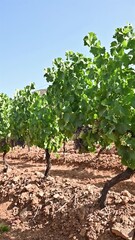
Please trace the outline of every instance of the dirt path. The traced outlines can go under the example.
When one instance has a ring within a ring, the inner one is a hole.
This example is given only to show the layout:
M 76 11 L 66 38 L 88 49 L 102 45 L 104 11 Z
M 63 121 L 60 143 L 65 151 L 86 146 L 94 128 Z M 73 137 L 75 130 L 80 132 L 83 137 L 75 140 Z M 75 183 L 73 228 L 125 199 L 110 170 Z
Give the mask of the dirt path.
M 114 148 L 101 154 L 98 158 L 94 158 L 97 154 L 79 154 L 75 153 L 71 142 L 67 147 L 67 152 L 64 154 L 61 152 L 51 155 L 52 161 L 52 166 L 50 176 L 46 181 L 43 178 L 44 169 L 43 150 L 32 147 L 29 153 L 27 148 L 23 149 L 17 148 L 8 154 L 8 161 L 11 167 L 6 175 L 1 172 L 0 177 L 0 222 L 10 225 L 10 232 L 0 235 L 0 240 L 49 240 L 86 240 L 116 240 L 125 239 L 115 235 L 119 225 L 118 236 L 123 230 L 121 229 L 127 229 L 126 232 L 134 231 L 135 225 L 135 176 L 128 180 L 118 184 L 109 192 L 106 203 L 106 207 L 100 211 L 97 203 L 102 187 L 107 180 L 119 173 L 125 168 L 120 165 L 120 158 L 118 157 Z M 2 170 L 2 160 L 0 163 L 0 170 Z M 128 239 L 133 239 L 133 237 Z

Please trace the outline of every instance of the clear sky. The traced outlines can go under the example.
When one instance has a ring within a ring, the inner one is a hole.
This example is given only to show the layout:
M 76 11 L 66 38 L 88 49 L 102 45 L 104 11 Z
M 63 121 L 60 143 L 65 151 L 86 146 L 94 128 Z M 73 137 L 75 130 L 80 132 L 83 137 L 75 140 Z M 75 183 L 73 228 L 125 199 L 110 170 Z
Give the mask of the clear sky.
M 87 49 L 83 45 L 83 39 L 86 34 L 92 31 L 96 33 L 104 46 L 108 48 L 115 30 L 117 27 L 121 27 L 130 22 L 135 28 L 135 0 L 0 0 L 0 92 L 7 93 L 10 97 L 14 94 L 16 89 L 21 89 L 30 83 L 35 81 L 36 89 L 46 88 L 47 84 L 44 77 L 44 68 L 52 66 L 53 59 L 59 57 L 64 57 L 65 51 L 70 50 L 87 54 Z

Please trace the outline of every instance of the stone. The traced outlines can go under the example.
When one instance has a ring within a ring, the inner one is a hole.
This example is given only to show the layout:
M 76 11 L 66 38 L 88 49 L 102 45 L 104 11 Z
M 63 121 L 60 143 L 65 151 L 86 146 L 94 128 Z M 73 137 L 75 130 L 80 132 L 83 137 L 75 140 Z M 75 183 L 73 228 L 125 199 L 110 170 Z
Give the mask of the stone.
M 87 229 L 85 227 L 81 229 L 80 234 L 82 237 L 85 237 Z
M 78 218 L 80 222 L 84 220 L 86 214 L 86 210 L 85 207 L 82 207 L 77 209 L 77 213 L 76 213 Z
M 34 196 L 32 200 L 32 204 L 37 205 L 39 205 L 39 201 L 38 197 Z
M 40 172 L 36 171 L 38 172 L 35 172 L 35 175 L 39 178 L 44 178 L 44 174 Z
M 29 184 L 25 186 L 25 189 L 29 192 L 38 191 L 39 189 L 36 184 Z
M 53 198 L 55 199 L 59 199 L 60 197 L 61 196 L 57 193 L 55 194 L 54 194 Z
M 28 192 L 25 192 L 21 193 L 21 194 L 20 198 L 24 201 L 26 201 L 27 200 L 28 202 L 29 198 L 29 193 Z
M 122 202 L 123 204 L 127 204 L 129 201 L 130 200 L 129 197 L 125 196 L 121 196 Z
M 125 196 L 129 198 L 131 198 L 131 196 L 132 196 L 130 192 L 126 190 L 125 190 L 121 192 L 121 195 Z
M 123 227 L 120 223 L 116 223 L 112 228 L 111 230 L 112 232 L 113 233 L 117 236 L 122 237 L 124 239 L 129 240 L 133 240 L 135 231 L 135 229 L 128 227 L 129 226 Z
M 14 183 L 15 182 L 18 182 L 20 180 L 20 176 L 17 176 L 13 178 Z
M 27 218 L 28 214 L 27 208 L 25 208 L 20 212 L 19 216 L 20 214 L 20 219 L 23 221 Z
M 18 207 L 14 207 L 12 210 L 12 213 L 14 216 L 18 215 L 19 211 L 19 208 Z
M 45 196 L 44 195 L 44 191 L 40 190 L 37 195 L 39 195 L 41 197 Z

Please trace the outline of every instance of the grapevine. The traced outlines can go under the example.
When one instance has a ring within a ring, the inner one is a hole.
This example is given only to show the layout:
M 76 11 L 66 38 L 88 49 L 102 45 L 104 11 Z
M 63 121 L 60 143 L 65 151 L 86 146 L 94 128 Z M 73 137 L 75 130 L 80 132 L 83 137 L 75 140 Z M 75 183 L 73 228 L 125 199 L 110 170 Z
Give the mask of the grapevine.
M 135 33 L 133 28 L 130 24 L 121 28 L 117 28 L 113 37 L 113 40 L 110 45 L 110 50 L 108 51 L 102 46 L 95 33 L 90 32 L 84 39 L 84 45 L 89 47 L 90 57 L 84 55 L 80 53 L 75 53 L 69 50 L 65 54 L 65 59 L 59 58 L 55 59 L 51 68 L 47 68 L 44 75 L 48 83 L 50 83 L 46 93 L 42 95 L 35 91 L 35 87 L 33 83 L 16 93 L 13 99 L 8 98 L 5 94 L 0 94 L 0 148 L 2 152 L 6 153 L 9 149 L 11 145 L 11 140 L 17 141 L 20 140 L 24 142 L 29 146 L 35 145 L 44 149 L 46 154 L 47 168 L 45 171 L 45 176 L 48 176 L 51 166 L 50 157 L 50 153 L 58 151 L 62 144 L 71 139 L 74 139 L 80 148 L 80 152 L 88 152 L 95 151 L 97 144 L 103 149 L 112 144 L 115 144 L 118 153 L 121 157 L 121 162 L 127 169 L 106 183 L 102 191 L 99 201 L 101 208 L 105 206 L 106 197 L 109 189 L 119 182 L 130 178 L 135 172 L 135 85 Z
M 53 67 L 46 69 L 45 76 L 47 81 L 52 83 L 48 90 L 48 96 L 51 97 L 51 104 L 54 102 L 55 110 L 59 118 L 59 124 L 61 131 L 70 138 L 78 128 L 89 126 L 91 130 L 86 133 L 81 134 L 81 139 L 85 140 L 85 144 L 89 151 L 94 150 L 97 143 L 101 145 L 103 148 L 113 143 L 114 143 L 121 158 L 122 164 L 128 166 L 127 170 L 106 184 L 102 192 L 100 200 L 100 206 L 104 208 L 104 204 L 108 190 L 114 185 L 120 181 L 127 179 L 133 175 L 135 171 L 135 123 L 135 99 L 134 95 L 135 91 L 135 35 L 133 27 L 130 25 L 124 26 L 126 27 L 116 29 L 114 36 L 110 46 L 110 52 L 107 52 L 105 48 L 101 46 L 101 42 L 99 41 L 94 33 L 89 33 L 84 39 L 84 45 L 88 46 L 89 50 L 92 55 L 92 58 L 85 57 L 81 54 L 70 52 L 66 53 L 66 59 L 64 60 L 57 58 L 53 63 Z

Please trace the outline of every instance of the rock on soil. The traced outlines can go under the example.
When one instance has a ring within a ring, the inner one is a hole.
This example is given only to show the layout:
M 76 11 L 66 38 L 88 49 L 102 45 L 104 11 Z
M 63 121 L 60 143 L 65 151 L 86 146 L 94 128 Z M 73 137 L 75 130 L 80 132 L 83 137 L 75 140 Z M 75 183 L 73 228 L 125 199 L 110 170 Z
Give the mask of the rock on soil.
M 56 155 L 52 153 L 52 166 L 51 175 L 46 179 L 43 178 L 44 169 L 43 150 L 34 148 L 29 152 L 25 149 L 16 148 L 8 154 L 8 160 L 11 167 L 7 173 L 0 173 L 0 223 L 6 224 L 11 227 L 9 232 L 0 234 L 0 240 L 89 240 L 118 240 L 127 239 L 134 240 L 135 224 L 135 178 L 120 183 L 111 190 L 108 195 L 105 208 L 100 210 L 98 204 L 98 199 L 102 188 L 105 181 L 111 177 L 119 173 L 122 169 L 119 158 L 114 150 L 110 152 L 103 153 L 98 159 L 94 158 L 92 154 L 79 154 L 75 153 L 71 144 L 69 144 L 66 154 L 60 152 Z M 0 167 L 2 170 L 2 163 Z

